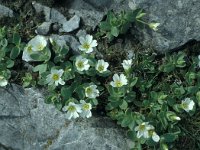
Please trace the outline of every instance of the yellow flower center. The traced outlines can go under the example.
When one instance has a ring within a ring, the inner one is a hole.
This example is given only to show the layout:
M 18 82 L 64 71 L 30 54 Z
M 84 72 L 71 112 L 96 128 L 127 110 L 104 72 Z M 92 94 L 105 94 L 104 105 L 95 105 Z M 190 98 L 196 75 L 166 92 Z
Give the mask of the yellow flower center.
M 77 64 L 78 68 L 83 68 L 84 66 L 83 62 L 81 61 L 80 60 Z
M 5 78 L 2 76 L 0 76 L 0 80 L 3 80 Z
M 102 65 L 101 64 L 98 68 L 98 71 L 101 72 L 104 70 L 104 66 Z
M 91 46 L 87 43 L 84 43 L 83 46 L 84 49 L 89 49 L 90 47 Z
M 68 111 L 75 112 L 73 111 L 77 111 L 76 110 L 75 106 L 69 106 Z
M 139 125 L 139 131 L 144 131 L 145 129 L 145 125 Z
M 39 51 L 43 50 L 44 46 L 41 44 L 39 44 L 38 43 L 37 48 Z
M 121 81 L 116 81 L 115 85 L 116 83 L 116 87 L 121 87 L 122 85 Z
M 87 87 L 86 90 L 86 92 L 88 95 L 92 93 L 92 89 L 89 87 Z
M 52 79 L 55 81 L 59 80 L 59 75 L 57 74 L 53 74 Z
M 32 46 L 28 46 L 27 51 L 29 52 L 27 53 L 32 53 Z
M 182 106 L 184 109 L 188 109 L 188 104 L 187 103 L 183 103 Z
M 85 110 L 89 110 L 90 108 L 89 104 L 84 104 L 82 109 Z

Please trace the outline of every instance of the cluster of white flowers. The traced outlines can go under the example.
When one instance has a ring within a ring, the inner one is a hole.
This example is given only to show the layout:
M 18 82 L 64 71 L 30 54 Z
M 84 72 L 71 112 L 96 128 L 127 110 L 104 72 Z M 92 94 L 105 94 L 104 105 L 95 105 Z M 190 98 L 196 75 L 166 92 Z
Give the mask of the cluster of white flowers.
M 120 74 L 120 77 L 118 74 L 114 74 L 113 79 L 113 81 L 109 84 L 114 87 L 118 87 L 118 88 L 128 84 L 128 81 L 125 75 L 124 74 Z
M 80 116 L 84 118 L 87 117 L 85 118 L 90 118 L 92 115 L 91 111 L 92 107 L 93 106 L 89 103 L 87 103 L 83 100 L 80 100 L 80 104 L 76 104 L 72 102 L 71 102 L 66 106 L 64 106 L 62 110 L 66 112 L 67 111 L 66 117 L 70 120 L 72 118 L 76 119 L 77 118 Z
M 0 86 L 3 87 L 7 85 L 8 83 L 8 81 L 4 78 L 6 77 L 0 76 Z
M 36 36 L 28 42 L 27 46 L 25 47 L 23 52 L 22 59 L 23 60 L 27 62 L 31 61 L 35 61 L 29 56 L 34 52 L 38 52 L 38 53 L 44 49 L 47 45 L 47 40 L 44 36 L 38 35 Z
M 137 138 L 141 138 L 142 137 L 146 139 L 151 137 L 153 140 L 153 141 L 157 142 L 161 139 L 160 138 L 155 131 L 155 130 L 154 126 L 150 125 L 149 122 L 144 122 L 142 123 L 138 126 L 135 127 L 135 131 L 137 132 Z
M 50 74 L 48 75 L 47 76 L 46 80 L 48 84 L 48 85 L 52 85 L 55 84 L 55 86 L 58 86 L 58 84 L 64 85 L 66 83 L 61 79 L 63 78 L 61 78 L 64 72 L 64 70 L 62 69 L 58 70 L 54 69 L 52 69 Z
M 193 110 L 195 104 L 194 101 L 189 98 L 185 98 L 184 101 L 183 99 L 181 104 L 182 108 L 183 109 L 187 112 L 191 111 L 192 110 Z

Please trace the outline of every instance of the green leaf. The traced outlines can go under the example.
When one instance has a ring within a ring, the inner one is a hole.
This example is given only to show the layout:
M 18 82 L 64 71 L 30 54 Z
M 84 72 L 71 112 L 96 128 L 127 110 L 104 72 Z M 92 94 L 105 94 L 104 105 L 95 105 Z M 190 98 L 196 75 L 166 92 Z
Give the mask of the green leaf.
M 138 77 L 133 77 L 135 78 L 131 79 L 130 87 L 131 87 L 135 86 L 138 80 Z
M 111 26 L 108 22 L 104 21 L 100 23 L 99 26 L 101 30 L 106 31 L 110 31 L 111 30 Z
M 8 68 L 12 68 L 14 65 L 14 61 L 10 59 L 9 58 L 6 62 L 7 69 Z
M 39 74 L 45 73 L 43 72 L 46 72 L 47 68 L 47 64 L 40 64 L 42 65 L 38 65 L 33 68 L 33 72 L 37 72 L 38 70 Z
M 19 48 L 15 46 L 16 47 L 13 47 L 10 54 L 10 58 L 13 59 L 17 58 L 20 53 L 20 49 Z
M 119 29 L 116 27 L 112 27 L 111 30 L 111 34 L 116 37 L 119 35 Z
M 63 87 L 62 87 L 61 91 L 61 95 L 62 95 L 64 100 L 66 100 L 66 101 L 72 97 L 72 91 L 71 87 L 65 87 L 67 86 Z
M 132 91 L 128 93 L 124 98 L 125 101 L 129 102 L 133 102 L 135 100 L 136 96 L 136 92 Z
M 14 33 L 13 36 L 12 42 L 17 45 L 19 45 L 21 41 L 20 35 L 18 33 Z
M 178 136 L 172 133 L 168 133 L 163 135 L 162 134 L 161 138 L 164 142 L 168 143 L 173 142 L 176 140 L 177 137 Z
M 163 128 L 166 129 L 168 125 L 168 123 L 166 117 L 166 112 L 161 112 L 156 116 L 158 116 L 158 120 L 159 119 L 161 123 Z
M 76 92 L 80 100 L 85 98 L 85 91 L 82 85 L 80 85 L 76 90 Z
M 124 100 L 123 100 L 121 105 L 119 107 L 124 110 L 127 109 L 128 105 L 128 103 Z

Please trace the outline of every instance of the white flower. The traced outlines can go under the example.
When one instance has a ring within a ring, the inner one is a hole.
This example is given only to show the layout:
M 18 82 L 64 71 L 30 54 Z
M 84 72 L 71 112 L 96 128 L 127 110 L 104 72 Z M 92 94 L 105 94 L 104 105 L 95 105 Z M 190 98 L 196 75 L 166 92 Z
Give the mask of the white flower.
M 86 118 L 84 117 L 89 118 L 93 115 L 92 114 L 91 112 L 92 106 L 90 103 L 86 103 L 84 100 L 80 100 L 82 112 L 80 115 L 82 116 L 80 117 Z
M 195 105 L 194 101 L 189 98 L 185 98 L 184 101 L 183 99 L 181 105 L 183 109 L 187 112 L 188 112 L 193 109 L 194 105 Z
M 159 30 L 156 28 L 161 24 L 159 23 L 151 23 L 150 22 L 149 27 L 155 31 Z
M 153 141 L 158 142 L 159 142 L 160 138 L 155 131 L 153 131 L 152 136 Z
M 64 85 L 65 83 L 61 78 L 64 72 L 64 70 L 62 69 L 58 70 L 54 69 L 52 69 L 50 74 L 48 76 L 47 74 L 47 79 L 46 80 L 49 85 L 56 84 L 54 85 L 58 86 L 58 84 Z
M 7 85 L 8 83 L 8 81 L 2 76 L 0 76 L 0 86 L 3 87 Z
M 177 121 L 181 120 L 181 118 L 177 116 L 171 116 L 171 120 L 177 120 Z
M 97 41 L 95 40 L 93 40 L 93 36 L 89 35 L 86 35 L 85 39 L 84 37 L 80 37 L 79 40 L 81 44 L 79 47 L 79 50 L 84 52 L 87 53 L 91 53 L 93 51 L 93 47 L 96 47 L 97 45 Z
M 144 122 L 138 126 L 135 127 L 135 131 L 137 131 L 137 138 L 142 138 L 140 137 L 149 138 L 150 137 L 149 132 L 149 130 L 153 130 L 154 128 L 151 124 L 150 126 L 148 122 Z
M 95 67 L 98 72 L 102 73 L 106 71 L 107 71 L 107 69 L 109 65 L 109 64 L 102 59 L 100 60 L 98 60 L 96 67 Z
M 130 8 L 130 9 L 135 10 L 136 9 L 136 5 L 134 0 L 128 2 L 130 3 L 128 4 Z
M 98 90 L 96 85 L 91 85 L 85 88 L 85 93 L 86 97 L 93 98 L 95 98 L 99 96 L 99 90 Z
M 71 102 L 67 105 L 69 106 L 65 106 L 61 109 L 64 111 L 68 111 L 67 112 L 66 116 L 68 120 L 69 119 L 70 121 L 71 118 L 75 118 L 74 119 L 80 116 L 79 115 L 78 113 L 81 113 L 82 111 L 80 106 L 72 102 Z
M 23 52 L 22 59 L 23 60 L 27 62 L 31 61 L 35 61 L 29 56 L 34 52 L 38 52 L 38 53 L 44 49 L 47 45 L 47 41 L 45 37 L 40 35 L 38 35 L 36 36 L 28 42 L 27 46 L 25 47 Z
M 142 138 L 140 137 L 146 138 L 150 138 L 150 137 L 156 142 L 157 142 L 161 139 L 160 138 L 154 130 L 155 129 L 154 126 L 148 124 L 150 123 L 146 122 L 143 122 L 143 123 L 136 127 L 135 126 L 135 131 L 137 131 L 137 138 Z
M 122 67 L 123 65 L 124 70 L 129 70 L 131 67 L 132 63 L 132 59 L 128 60 L 123 60 Z
M 123 74 L 122 74 L 119 76 L 118 74 L 114 74 L 113 79 L 113 80 L 110 84 L 111 86 L 116 87 L 122 87 L 123 85 L 127 85 L 128 83 L 126 76 Z
M 78 71 L 81 71 L 88 70 L 90 66 L 88 63 L 88 59 L 81 57 L 83 56 L 78 56 L 76 59 L 75 65 Z

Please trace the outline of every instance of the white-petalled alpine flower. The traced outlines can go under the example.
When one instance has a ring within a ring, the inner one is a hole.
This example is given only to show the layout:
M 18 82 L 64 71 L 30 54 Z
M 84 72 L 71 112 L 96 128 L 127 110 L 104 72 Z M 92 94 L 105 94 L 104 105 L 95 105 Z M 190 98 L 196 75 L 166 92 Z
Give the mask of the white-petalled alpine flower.
M 3 87 L 7 85 L 8 83 L 8 81 L 2 76 L 0 76 L 0 86 Z
M 191 111 L 191 109 L 192 111 L 195 104 L 194 101 L 189 98 L 185 98 L 184 101 L 183 99 L 181 105 L 183 109 L 187 112 Z
M 88 59 L 81 57 L 83 56 L 78 56 L 76 59 L 75 65 L 78 71 L 81 71 L 88 70 L 90 66 L 88 62 L 89 62 Z
M 99 90 L 98 90 L 96 85 L 91 85 L 85 88 L 85 93 L 86 97 L 91 98 L 95 98 L 99 96 Z
M 135 10 L 136 9 L 136 5 L 134 0 L 129 1 L 131 0 L 129 0 L 128 6 L 129 4 L 130 9 Z
M 90 53 L 94 50 L 92 49 L 97 46 L 97 41 L 95 40 L 93 40 L 93 36 L 89 35 L 86 35 L 84 39 L 84 37 L 80 37 L 79 40 L 81 44 L 79 47 L 79 50 L 84 52 L 86 53 Z
M 155 131 L 153 131 L 151 136 L 153 140 L 153 141 L 158 142 L 159 142 L 160 138 Z
M 150 22 L 149 27 L 155 31 L 159 30 L 158 29 L 157 27 L 161 24 L 159 23 L 151 23 Z
M 200 55 L 198 55 L 198 61 L 199 59 L 198 66 L 199 68 L 200 66 Z
M 44 36 L 38 35 L 36 36 L 28 42 L 27 46 L 25 47 L 23 52 L 22 59 L 23 60 L 27 62 L 31 61 L 35 61 L 29 56 L 34 52 L 38 52 L 38 53 L 44 49 L 47 45 L 47 40 Z
M 109 65 L 109 64 L 102 59 L 100 60 L 98 60 L 98 61 L 95 68 L 96 68 L 96 69 L 99 73 L 103 73 L 103 72 L 107 71 L 107 69 Z
M 123 65 L 124 70 L 129 70 L 131 67 L 132 63 L 132 59 L 128 60 L 123 60 L 122 67 Z
M 48 76 L 47 74 L 47 79 L 46 80 L 49 85 L 51 85 L 56 84 L 54 85 L 58 86 L 58 84 L 64 85 L 66 83 L 61 79 L 63 78 L 61 78 L 64 72 L 64 70 L 62 69 L 58 70 L 54 69 L 51 69 L 51 72 Z
M 142 138 L 140 137 L 149 138 L 150 137 L 149 132 L 149 131 L 154 129 L 154 128 L 151 124 L 150 126 L 148 122 L 144 122 L 140 124 L 140 125 L 135 127 L 135 131 L 137 131 L 137 138 Z
M 72 102 L 71 102 L 67 105 L 69 106 L 65 106 L 61 109 L 64 111 L 67 111 L 66 117 L 68 117 L 66 118 L 70 120 L 71 118 L 75 118 L 74 119 L 79 117 L 79 113 L 83 112 L 82 111 L 80 105 L 76 104 Z
M 180 117 L 176 116 L 171 116 L 170 119 L 173 120 L 180 121 L 182 119 Z
M 127 85 L 128 83 L 126 76 L 123 74 L 122 74 L 119 76 L 118 74 L 114 74 L 113 79 L 113 80 L 110 84 L 111 86 L 116 87 L 122 87 L 123 85 Z
M 92 105 L 90 103 L 86 103 L 84 100 L 80 100 L 82 112 L 81 112 L 80 116 L 84 118 L 87 117 L 85 118 L 90 118 L 92 116 L 91 109 L 92 109 Z

